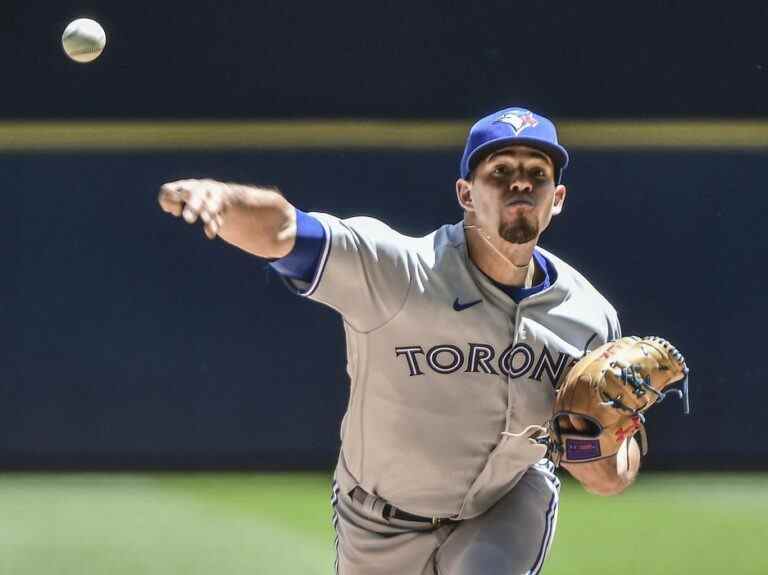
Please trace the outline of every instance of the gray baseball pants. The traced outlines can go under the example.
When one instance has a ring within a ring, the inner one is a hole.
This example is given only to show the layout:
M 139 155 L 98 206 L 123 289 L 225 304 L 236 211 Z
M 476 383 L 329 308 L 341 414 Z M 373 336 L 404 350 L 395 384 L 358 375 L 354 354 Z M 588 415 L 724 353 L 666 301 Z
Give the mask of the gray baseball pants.
M 551 465 L 539 464 L 530 468 L 513 489 L 486 512 L 478 517 L 433 528 L 430 524 L 396 519 L 384 519 L 383 508 L 386 502 L 373 495 L 368 495 L 363 502 L 355 500 L 347 493 L 340 492 L 338 483 L 334 481 L 332 503 L 334 508 L 333 523 L 336 533 L 336 574 L 341 575 L 533 575 L 540 573 L 554 535 L 558 512 L 559 482 Z

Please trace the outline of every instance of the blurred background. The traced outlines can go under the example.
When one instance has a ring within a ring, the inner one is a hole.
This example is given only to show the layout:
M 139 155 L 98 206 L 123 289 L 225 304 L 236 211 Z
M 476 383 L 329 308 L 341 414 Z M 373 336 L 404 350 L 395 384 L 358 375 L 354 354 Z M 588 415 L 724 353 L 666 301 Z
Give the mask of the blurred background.
M 702 3 L 450 2 L 22 2 L 3 2 L 0 35 L 3 71 L 0 117 L 0 183 L 3 197 L 0 386 L 0 573 L 331 573 L 334 567 L 329 484 L 348 392 L 341 321 L 332 311 L 290 295 L 264 262 L 170 219 L 155 205 L 158 188 L 165 181 L 192 176 L 277 185 L 298 208 L 346 216 L 373 214 L 406 234 L 421 235 L 461 217 L 453 192 L 463 140 L 472 121 L 503 106 L 521 105 L 553 118 L 573 159 L 564 180 L 570 191 L 564 215 L 556 219 L 541 243 L 580 269 L 617 306 L 625 334 L 662 335 L 679 345 L 691 367 L 693 416 L 682 417 L 679 402 L 667 401 L 649 415 L 650 452 L 637 485 L 620 497 L 599 500 L 566 479 L 558 532 L 545 573 L 660 573 L 767 573 L 768 419 L 764 332 L 767 197 L 763 180 L 768 152 L 768 8 L 760 1 L 708 7 Z M 106 51 L 90 65 L 68 61 L 59 43 L 65 25 L 79 16 L 97 19 L 108 33 Z

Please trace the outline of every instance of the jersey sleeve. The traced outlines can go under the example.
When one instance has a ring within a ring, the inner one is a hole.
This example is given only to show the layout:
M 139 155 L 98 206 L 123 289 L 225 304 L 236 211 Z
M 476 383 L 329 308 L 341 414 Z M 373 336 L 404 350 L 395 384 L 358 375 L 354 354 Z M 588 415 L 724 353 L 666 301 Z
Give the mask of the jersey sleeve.
M 311 282 L 321 262 L 326 243 L 326 232 L 320 221 L 308 214 L 296 209 L 296 238 L 292 251 L 287 255 L 279 259 L 272 261 L 268 264 L 283 277 L 307 283 Z
M 408 238 L 398 233 L 382 222 L 371 217 L 356 217 L 348 219 L 340 219 L 329 214 L 311 213 L 322 225 L 325 233 L 325 244 L 311 280 L 305 281 L 284 277 L 289 288 L 301 295 L 329 306 L 338 311 L 355 330 L 363 332 L 371 331 L 388 322 L 402 309 L 409 290 L 412 275 L 409 268 L 410 257 L 408 247 Z

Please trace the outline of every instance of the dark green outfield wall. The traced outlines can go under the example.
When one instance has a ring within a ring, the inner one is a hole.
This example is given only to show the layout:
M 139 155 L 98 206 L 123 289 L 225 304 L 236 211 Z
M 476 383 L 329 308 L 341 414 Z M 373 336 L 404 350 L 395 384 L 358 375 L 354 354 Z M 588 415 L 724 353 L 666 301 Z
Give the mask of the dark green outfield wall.
M 768 85 L 768 4 L 755 0 L 727 4 L 654 0 L 642 2 L 582 2 L 551 0 L 545 2 L 401 0 L 315 2 L 272 0 L 256 2 L 154 2 L 43 0 L 4 0 L 0 28 L 0 51 L 3 55 L 1 118 L 86 117 L 115 118 L 158 117 L 289 117 L 470 118 L 510 104 L 529 106 L 556 117 L 765 116 Z M 82 65 L 67 61 L 59 44 L 66 22 L 84 15 L 101 21 L 108 35 L 106 51 L 94 64 Z
M 261 261 L 218 242 L 206 242 L 199 229 L 175 223 L 156 208 L 155 195 L 160 182 L 181 177 L 207 176 L 280 185 L 290 200 L 303 209 L 378 216 L 407 234 L 421 234 L 460 217 L 452 192 L 458 152 L 328 151 L 303 152 L 1 155 L 0 170 L 4 220 L 0 230 L 0 256 L 4 264 L 0 286 L 0 467 L 79 467 L 330 466 L 338 445 L 338 427 L 347 396 L 341 321 L 331 311 L 289 294 Z M 626 334 L 662 334 L 678 344 L 691 365 L 694 416 L 682 418 L 679 403 L 668 401 L 649 415 L 650 465 L 682 467 L 768 467 L 768 414 L 756 406 L 768 404 L 765 331 L 768 308 L 764 270 L 768 240 L 764 221 L 768 203 L 763 184 L 767 155 L 755 152 L 604 152 L 575 150 L 565 214 L 556 220 L 542 243 L 581 269 L 618 308 Z

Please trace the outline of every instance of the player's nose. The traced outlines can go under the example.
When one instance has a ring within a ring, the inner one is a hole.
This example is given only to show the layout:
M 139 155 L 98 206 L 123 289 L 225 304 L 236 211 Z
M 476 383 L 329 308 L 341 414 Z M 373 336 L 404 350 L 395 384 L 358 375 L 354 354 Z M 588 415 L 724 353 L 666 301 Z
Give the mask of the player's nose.
M 521 178 L 517 178 L 510 183 L 510 191 L 514 193 L 529 193 L 533 191 L 533 185 L 531 181 L 527 179 Z

